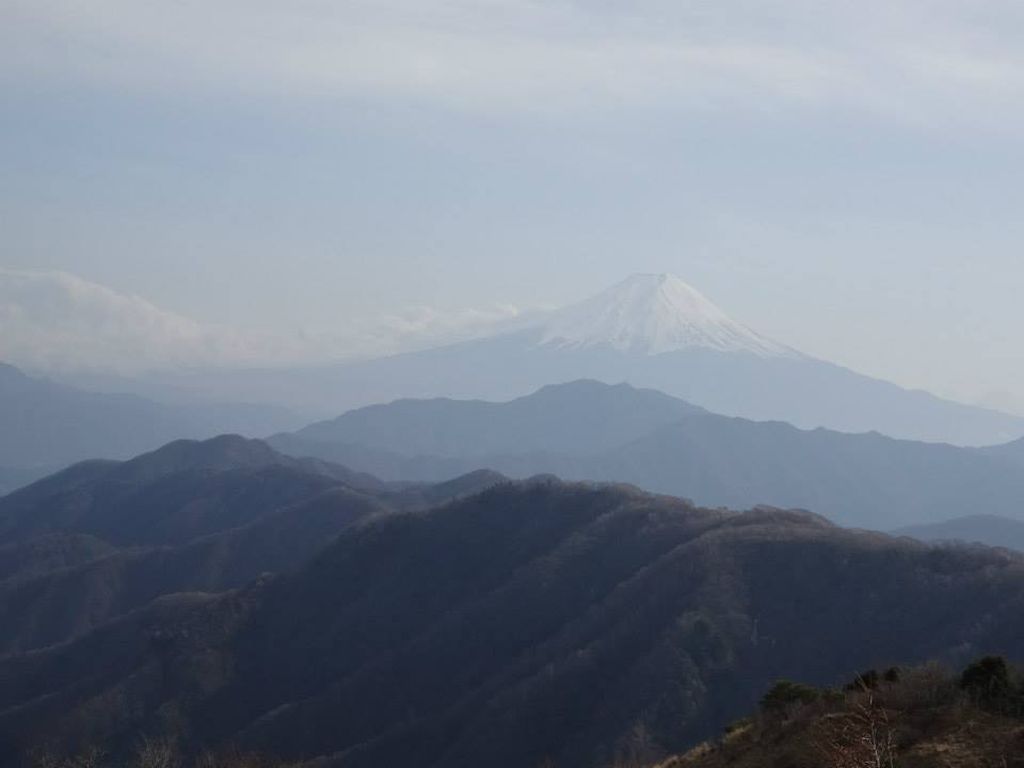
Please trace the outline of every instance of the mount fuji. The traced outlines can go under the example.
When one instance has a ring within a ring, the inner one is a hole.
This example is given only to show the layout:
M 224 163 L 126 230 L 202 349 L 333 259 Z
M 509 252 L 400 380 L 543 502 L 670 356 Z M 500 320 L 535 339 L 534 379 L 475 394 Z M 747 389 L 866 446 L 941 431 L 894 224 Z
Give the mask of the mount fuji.
M 844 432 L 877 432 L 900 438 L 975 446 L 1000 444 L 1024 436 L 1024 418 L 944 400 L 923 391 L 912 391 L 803 354 L 740 324 L 682 280 L 670 275 L 634 275 L 593 297 L 474 340 L 376 359 L 301 370 L 225 372 L 176 383 L 197 393 L 280 404 L 314 418 L 331 417 L 354 408 L 406 398 L 450 397 L 459 399 L 512 400 L 545 386 L 583 379 L 655 389 L 719 414 L 761 421 L 780 420 L 805 429 L 823 427 Z
M 655 355 L 697 348 L 729 353 L 747 353 L 761 357 L 790 356 L 793 352 L 734 321 L 713 303 L 678 277 L 665 274 L 637 274 L 591 298 L 552 313 L 539 328 L 541 335 L 539 345 L 567 349 L 576 349 L 606 346 L 621 352 Z

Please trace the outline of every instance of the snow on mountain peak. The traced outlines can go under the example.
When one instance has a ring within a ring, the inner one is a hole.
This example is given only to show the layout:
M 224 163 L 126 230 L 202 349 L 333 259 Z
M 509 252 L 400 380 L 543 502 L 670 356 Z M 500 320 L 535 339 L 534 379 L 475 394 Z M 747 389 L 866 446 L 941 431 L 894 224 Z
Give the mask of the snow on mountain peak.
M 730 318 L 707 298 L 678 277 L 667 274 L 636 274 L 595 296 L 557 311 L 551 315 L 542 330 L 541 345 L 563 347 L 585 347 L 608 345 L 616 349 L 652 355 L 696 347 L 732 352 L 741 351 L 764 357 L 793 355 L 791 350 L 764 337 Z

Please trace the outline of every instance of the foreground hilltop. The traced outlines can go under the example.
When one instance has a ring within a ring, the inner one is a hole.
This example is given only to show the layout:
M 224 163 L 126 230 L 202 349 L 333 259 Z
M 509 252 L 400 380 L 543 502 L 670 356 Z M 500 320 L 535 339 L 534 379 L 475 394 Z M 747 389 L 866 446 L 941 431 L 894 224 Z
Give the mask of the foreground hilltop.
M 628 756 L 640 732 L 652 755 L 678 753 L 755 707 L 764 689 L 781 676 L 829 686 L 868 666 L 1014 652 L 1024 645 L 1024 559 L 991 549 L 939 548 L 839 528 L 812 514 L 761 508 L 744 513 L 711 510 L 621 487 L 595 487 L 540 480 L 507 484 L 424 511 L 368 516 L 296 570 L 221 595 L 169 595 L 64 644 L 0 661 L 0 758 L 8 763 L 42 741 L 69 749 L 100 742 L 114 754 L 134 747 L 141 735 L 173 735 L 191 752 L 233 744 L 290 760 L 322 759 L 318 765 L 436 767 L 475 765 L 515 768 L 551 763 L 564 768 L 605 765 Z
M 1007 768 L 1024 765 L 1024 678 L 1000 657 L 985 657 L 956 674 L 936 664 L 906 669 L 870 670 L 860 673 L 842 688 L 820 689 L 787 681 L 777 682 L 766 694 L 756 715 L 732 723 L 721 738 L 705 743 L 680 756 L 658 763 L 657 768 L 761 768 L 769 764 L 803 768 L 899 765 L 903 768 Z

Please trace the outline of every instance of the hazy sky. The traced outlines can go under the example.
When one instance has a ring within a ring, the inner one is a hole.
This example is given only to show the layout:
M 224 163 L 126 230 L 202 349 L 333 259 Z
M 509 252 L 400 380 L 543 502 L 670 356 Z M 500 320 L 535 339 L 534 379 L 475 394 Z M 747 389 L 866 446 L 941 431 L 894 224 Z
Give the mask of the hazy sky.
M 5 0 L 0 6 L 0 263 L 0 300 L 7 295 L 6 332 L 37 348 L 57 332 L 33 327 L 37 317 L 73 319 L 78 306 L 60 307 L 35 271 L 56 270 L 111 289 L 113 319 L 130 293 L 168 311 L 170 334 L 188 340 L 208 327 L 230 328 L 231 340 L 207 344 L 211 356 L 280 334 L 347 339 L 372 326 L 406 334 L 583 298 L 634 271 L 674 271 L 753 328 L 795 347 L 905 384 L 973 400 L 1003 390 L 1024 404 L 1024 257 L 1024 3 L 999 0 L 713 1 L 343 0 Z M 63 295 L 106 301 L 96 290 L 62 277 Z M 152 350 L 177 362 L 176 346 Z

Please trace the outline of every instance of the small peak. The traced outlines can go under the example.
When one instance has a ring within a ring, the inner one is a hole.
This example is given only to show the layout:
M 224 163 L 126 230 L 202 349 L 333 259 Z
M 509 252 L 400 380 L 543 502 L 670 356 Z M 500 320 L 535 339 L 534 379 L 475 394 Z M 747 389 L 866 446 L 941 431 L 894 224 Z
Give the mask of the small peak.
M 171 442 L 151 452 L 140 455 L 122 464 L 117 471 L 120 478 L 149 479 L 187 470 L 205 470 L 218 471 L 247 468 L 256 469 L 289 461 L 275 451 L 263 441 L 232 434 L 226 434 L 204 440 L 181 439 Z

